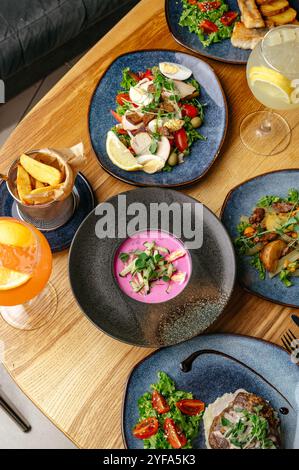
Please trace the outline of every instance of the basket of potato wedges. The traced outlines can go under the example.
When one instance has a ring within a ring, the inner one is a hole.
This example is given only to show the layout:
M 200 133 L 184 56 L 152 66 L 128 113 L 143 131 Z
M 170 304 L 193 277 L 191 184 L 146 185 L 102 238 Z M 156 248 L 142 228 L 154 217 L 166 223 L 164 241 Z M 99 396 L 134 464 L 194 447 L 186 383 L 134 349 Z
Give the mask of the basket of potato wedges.
M 75 179 L 79 170 L 85 162 L 84 151 L 82 143 L 69 149 L 63 149 L 59 150 L 51 149 L 32 150 L 23 154 L 12 164 L 8 173 L 7 186 L 10 193 L 17 203 L 17 209 L 21 217 L 29 222 L 34 223 L 38 228 L 47 227 L 51 229 L 57 228 L 67 221 L 72 215 L 75 209 L 76 202 L 74 192 Z

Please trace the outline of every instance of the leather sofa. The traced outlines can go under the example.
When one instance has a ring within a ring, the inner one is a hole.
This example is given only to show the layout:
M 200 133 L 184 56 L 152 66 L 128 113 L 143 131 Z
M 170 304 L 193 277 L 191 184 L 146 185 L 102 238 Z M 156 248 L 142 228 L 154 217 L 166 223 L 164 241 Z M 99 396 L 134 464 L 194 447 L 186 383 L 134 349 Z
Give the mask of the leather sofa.
M 36 81 L 44 77 L 60 65 L 86 50 L 96 42 L 124 16 L 140 0 L 0 0 L 0 78 L 5 81 L 6 100 L 13 96 Z

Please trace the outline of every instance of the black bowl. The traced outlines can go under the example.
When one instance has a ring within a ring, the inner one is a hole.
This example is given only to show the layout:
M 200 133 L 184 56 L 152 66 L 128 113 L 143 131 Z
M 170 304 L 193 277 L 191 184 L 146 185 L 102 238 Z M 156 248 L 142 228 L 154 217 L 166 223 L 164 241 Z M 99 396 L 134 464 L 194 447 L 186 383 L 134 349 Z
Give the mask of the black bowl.
M 123 342 L 146 347 L 158 347 L 179 343 L 200 334 L 218 318 L 229 300 L 234 286 L 236 267 L 234 251 L 229 236 L 218 218 L 207 208 L 203 205 L 203 244 L 201 248 L 189 250 L 192 262 L 192 271 L 189 282 L 183 291 L 176 297 L 168 301 L 156 304 L 150 304 L 139 302 L 127 296 L 119 287 L 113 273 L 115 253 L 124 239 L 116 237 L 101 239 L 96 236 L 95 227 L 99 219 L 99 211 L 104 208 L 101 203 L 85 220 L 80 227 L 72 243 L 69 259 L 69 271 L 71 286 L 75 297 L 80 307 L 90 320 L 105 333 Z M 127 205 L 138 202 L 143 204 L 148 210 L 150 204 L 163 202 L 169 205 L 175 202 L 180 206 L 189 203 L 193 227 L 199 220 L 198 210 L 201 204 L 197 201 L 177 191 L 157 188 L 143 188 L 126 192 L 121 196 L 126 196 Z M 116 220 L 116 234 L 118 230 L 118 216 L 123 214 L 118 214 L 118 195 L 107 201 L 115 208 Z M 149 222 L 144 229 L 163 229 L 160 219 L 154 228 Z M 169 232 L 174 233 L 174 222 L 170 220 Z M 126 225 L 134 217 L 126 215 Z M 181 241 L 185 243 L 189 240 L 182 235 Z

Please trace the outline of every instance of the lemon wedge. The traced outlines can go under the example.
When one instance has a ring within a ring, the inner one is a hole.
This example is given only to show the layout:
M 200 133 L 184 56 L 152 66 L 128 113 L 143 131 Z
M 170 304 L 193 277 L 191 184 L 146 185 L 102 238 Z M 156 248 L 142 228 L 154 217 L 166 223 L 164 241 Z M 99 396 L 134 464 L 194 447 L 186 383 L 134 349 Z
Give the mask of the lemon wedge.
M 138 164 L 138 163 L 132 153 L 127 148 L 119 139 L 114 132 L 110 131 L 107 133 L 106 149 L 109 157 L 112 162 L 118 167 L 126 171 L 134 171 L 143 169 L 142 165 Z
M 34 240 L 33 236 L 30 230 L 25 226 L 17 222 L 12 221 L 8 220 L 0 220 L 0 244 L 9 245 L 16 247 L 27 247 L 33 244 Z
M 22 285 L 26 283 L 32 277 L 28 274 L 22 273 L 3 267 L 0 266 L 0 291 L 13 289 Z
M 282 100 L 287 103 L 290 103 L 291 101 L 290 97 L 293 90 L 291 86 L 290 80 L 279 72 L 268 68 L 264 66 L 252 66 L 249 72 L 249 77 L 251 85 L 254 86 L 261 84 L 267 85 L 267 93 L 278 99 Z

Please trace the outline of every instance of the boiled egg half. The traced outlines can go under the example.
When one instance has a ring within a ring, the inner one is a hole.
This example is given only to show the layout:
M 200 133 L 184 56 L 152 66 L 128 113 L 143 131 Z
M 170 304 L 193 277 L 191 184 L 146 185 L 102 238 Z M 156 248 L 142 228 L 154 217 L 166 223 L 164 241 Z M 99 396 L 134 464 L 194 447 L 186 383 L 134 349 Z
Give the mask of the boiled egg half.
M 162 62 L 160 63 L 159 64 L 159 68 L 162 74 L 168 78 L 182 81 L 188 79 L 192 75 L 192 71 L 186 67 L 182 65 L 174 63 L 168 62 Z

